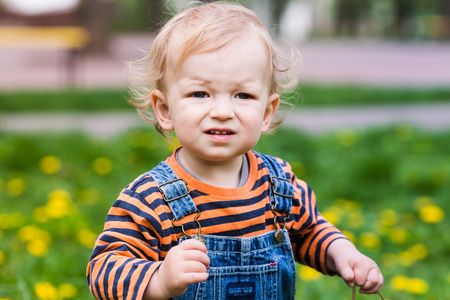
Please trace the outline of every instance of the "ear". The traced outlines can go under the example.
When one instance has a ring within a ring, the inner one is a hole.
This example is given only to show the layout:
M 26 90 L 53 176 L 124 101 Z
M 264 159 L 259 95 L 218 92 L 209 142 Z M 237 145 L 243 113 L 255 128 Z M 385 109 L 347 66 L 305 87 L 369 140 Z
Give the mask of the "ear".
M 157 89 L 156 89 L 151 92 L 151 104 L 156 116 L 158 122 L 162 129 L 169 131 L 173 130 L 174 128 L 171 118 L 167 101 L 167 99 L 163 92 Z
M 267 132 L 270 127 L 270 125 L 275 114 L 279 106 L 280 99 L 279 94 L 275 93 L 269 96 L 267 105 L 264 114 L 263 123 L 261 132 L 263 133 Z

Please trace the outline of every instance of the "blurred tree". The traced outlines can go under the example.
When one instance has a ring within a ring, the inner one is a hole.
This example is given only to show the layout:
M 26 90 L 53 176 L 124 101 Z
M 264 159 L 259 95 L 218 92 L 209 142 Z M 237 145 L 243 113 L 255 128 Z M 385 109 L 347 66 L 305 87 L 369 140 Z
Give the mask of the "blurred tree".
M 165 8 L 164 0 L 148 0 L 140 1 L 142 10 L 140 11 L 145 15 L 141 16 L 146 20 L 148 29 L 153 32 L 155 32 L 161 28 L 164 24 Z
M 273 26 L 273 28 L 276 32 L 274 33 L 278 34 L 279 32 L 280 27 L 278 25 L 280 25 L 283 14 L 287 6 L 291 0 L 255 0 L 257 1 L 253 1 L 257 3 L 261 1 L 267 1 L 269 5 L 268 4 L 270 11 L 271 19 L 272 23 L 277 25 L 277 26 Z M 244 4 L 246 6 L 251 8 L 251 5 L 252 1 L 239 0 L 227 0 L 230 2 L 236 2 Z M 202 0 L 200 1 L 206 3 L 210 2 L 221 1 L 222 0 Z
M 450 39 L 450 1 L 448 0 L 440 0 L 440 5 L 439 10 L 442 15 L 443 19 L 442 25 L 443 27 L 443 38 Z
M 273 23 L 277 25 L 281 24 L 281 19 L 286 8 L 290 1 L 291 0 L 278 0 L 274 1 L 270 1 L 271 7 L 271 11 L 272 15 Z M 274 26 L 276 31 L 278 31 L 275 33 L 279 33 L 279 26 Z
M 164 24 L 166 9 L 165 11 L 167 1 L 163 0 L 117 0 L 117 8 L 115 12 L 114 26 L 117 31 L 150 31 L 155 32 Z
M 89 51 L 99 53 L 105 53 L 107 50 L 107 45 L 110 37 L 111 29 L 111 19 L 115 5 L 115 2 L 112 0 L 83 0 L 83 15 L 84 21 L 90 32 L 91 36 L 91 43 L 89 47 Z
M 335 26 L 336 34 L 341 35 L 348 35 L 353 36 L 357 35 L 360 22 L 364 15 L 370 8 L 370 0 L 336 0 L 335 5 L 336 5 L 335 10 Z
M 393 13 L 392 34 L 394 37 L 401 38 L 405 38 L 409 36 L 410 22 L 415 10 L 415 6 L 416 2 L 409 0 L 393 0 Z

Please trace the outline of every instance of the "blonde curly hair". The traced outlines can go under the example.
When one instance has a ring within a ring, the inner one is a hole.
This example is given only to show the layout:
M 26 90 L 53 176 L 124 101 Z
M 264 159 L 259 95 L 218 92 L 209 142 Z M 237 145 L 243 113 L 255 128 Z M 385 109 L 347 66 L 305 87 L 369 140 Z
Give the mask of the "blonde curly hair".
M 243 35 L 246 30 L 251 30 L 257 33 L 266 47 L 270 63 L 271 85 L 269 89 L 271 93 L 283 93 L 296 87 L 298 67 L 302 57 L 295 46 L 280 47 L 275 43 L 261 19 L 251 10 L 239 4 L 229 3 L 219 1 L 204 4 L 200 3 L 177 14 L 163 26 L 153 41 L 150 51 L 142 58 L 128 63 L 127 74 L 131 97 L 130 102 L 145 120 L 153 124 L 160 133 L 165 137 L 165 132 L 160 126 L 152 109 L 150 95 L 155 88 L 165 92 L 165 77 L 170 67 L 173 73 L 191 55 L 216 51 Z M 275 129 L 284 119 L 293 105 L 282 96 L 279 108 L 270 128 Z

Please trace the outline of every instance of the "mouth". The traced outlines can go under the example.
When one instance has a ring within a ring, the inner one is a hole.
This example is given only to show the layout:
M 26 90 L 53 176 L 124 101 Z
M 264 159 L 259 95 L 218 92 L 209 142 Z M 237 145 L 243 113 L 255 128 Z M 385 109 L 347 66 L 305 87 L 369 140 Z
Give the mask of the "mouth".
M 214 135 L 233 135 L 234 133 L 233 131 L 229 130 L 209 130 L 205 132 L 207 133 L 205 134 Z

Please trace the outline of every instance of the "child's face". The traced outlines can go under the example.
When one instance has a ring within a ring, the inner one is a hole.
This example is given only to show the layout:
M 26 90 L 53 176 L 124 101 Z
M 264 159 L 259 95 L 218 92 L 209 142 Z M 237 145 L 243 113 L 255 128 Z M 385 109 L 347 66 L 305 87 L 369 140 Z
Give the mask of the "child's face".
M 262 42 L 256 35 L 248 35 L 214 52 L 192 55 L 187 58 L 178 70 L 167 75 L 165 79 L 166 92 L 154 91 L 152 95 L 152 103 L 161 126 L 166 130 L 174 130 L 180 143 L 183 147 L 184 155 L 189 155 L 193 158 L 217 162 L 227 162 L 242 155 L 253 148 L 257 143 L 262 133 L 268 130 L 270 123 L 279 103 L 279 95 L 269 93 L 271 77 L 267 51 Z

